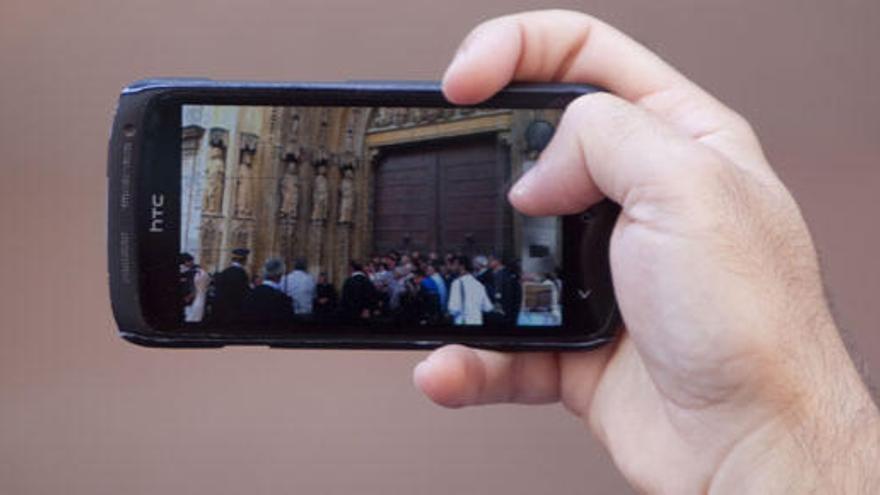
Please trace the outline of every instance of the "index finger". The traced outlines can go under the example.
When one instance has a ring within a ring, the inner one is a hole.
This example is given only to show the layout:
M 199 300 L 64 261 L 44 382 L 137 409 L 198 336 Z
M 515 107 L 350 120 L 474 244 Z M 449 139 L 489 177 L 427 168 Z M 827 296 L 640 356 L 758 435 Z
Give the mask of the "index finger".
M 756 145 L 756 141 L 744 119 L 717 100 L 646 48 L 611 26 L 586 14 L 570 11 L 551 10 L 520 13 L 492 19 L 476 27 L 465 39 L 443 78 L 444 94 L 455 104 L 475 104 L 491 96 L 512 81 L 545 81 L 590 83 L 604 87 L 616 95 L 653 111 L 689 135 L 711 145 L 733 160 L 753 157 L 753 153 L 743 154 L 742 144 Z

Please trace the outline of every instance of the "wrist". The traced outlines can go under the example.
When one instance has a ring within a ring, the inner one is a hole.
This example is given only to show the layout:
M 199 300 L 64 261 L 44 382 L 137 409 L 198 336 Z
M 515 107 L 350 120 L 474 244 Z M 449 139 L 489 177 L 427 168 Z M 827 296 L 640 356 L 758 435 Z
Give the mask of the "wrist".
M 808 394 L 800 401 L 739 441 L 733 446 L 713 477 L 708 488 L 709 493 L 725 494 L 774 493 L 880 493 L 880 474 L 876 471 L 880 462 L 880 414 L 849 358 L 845 355 L 845 364 L 838 362 L 837 373 L 825 376 L 824 385 L 814 387 L 815 393 Z

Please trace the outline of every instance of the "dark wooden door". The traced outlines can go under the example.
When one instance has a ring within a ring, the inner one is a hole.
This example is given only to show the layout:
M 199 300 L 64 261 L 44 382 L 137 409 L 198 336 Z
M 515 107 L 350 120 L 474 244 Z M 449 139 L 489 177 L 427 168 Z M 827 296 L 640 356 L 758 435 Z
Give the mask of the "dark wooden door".
M 498 144 L 495 135 L 483 135 L 385 150 L 375 175 L 374 248 L 377 253 L 384 253 L 392 249 L 407 251 L 463 252 L 470 255 L 489 254 L 509 255 L 512 249 L 511 211 L 506 199 L 506 184 L 509 177 L 509 154 L 505 146 Z
M 411 249 L 424 249 L 437 244 L 436 233 L 433 228 L 437 219 L 436 162 L 435 154 L 413 149 L 405 149 L 386 155 L 381 161 L 376 172 L 374 198 L 374 248 L 376 253 L 386 253 L 393 249 L 399 250 L 409 245 Z

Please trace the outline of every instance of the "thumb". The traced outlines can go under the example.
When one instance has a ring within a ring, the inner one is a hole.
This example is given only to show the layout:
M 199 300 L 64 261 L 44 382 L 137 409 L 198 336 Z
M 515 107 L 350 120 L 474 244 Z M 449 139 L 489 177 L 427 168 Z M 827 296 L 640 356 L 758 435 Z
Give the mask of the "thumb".
M 708 190 L 703 182 L 718 176 L 717 172 L 730 166 L 722 156 L 643 108 L 608 93 L 597 93 L 583 96 L 572 102 L 565 111 L 555 135 L 534 166 L 512 187 L 508 197 L 515 208 L 528 215 L 561 215 L 581 212 L 605 196 L 622 205 L 625 212 L 637 203 L 644 204 L 647 200 L 652 206 L 673 207 L 699 199 L 700 191 Z

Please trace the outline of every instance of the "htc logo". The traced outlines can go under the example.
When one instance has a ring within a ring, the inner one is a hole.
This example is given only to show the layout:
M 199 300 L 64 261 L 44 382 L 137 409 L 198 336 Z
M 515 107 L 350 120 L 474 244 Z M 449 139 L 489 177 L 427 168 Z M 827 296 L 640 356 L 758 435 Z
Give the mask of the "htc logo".
M 149 232 L 154 233 L 162 233 L 164 230 L 164 194 L 153 194 L 151 197 L 151 219 Z

